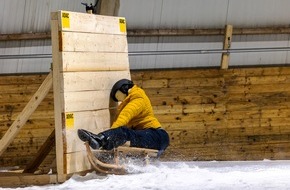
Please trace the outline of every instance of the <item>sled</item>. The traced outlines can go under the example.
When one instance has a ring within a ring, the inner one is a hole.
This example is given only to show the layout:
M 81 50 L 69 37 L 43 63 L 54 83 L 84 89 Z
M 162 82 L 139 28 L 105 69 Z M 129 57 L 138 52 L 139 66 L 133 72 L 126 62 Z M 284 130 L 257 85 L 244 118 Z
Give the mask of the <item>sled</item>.
M 92 151 L 87 141 L 85 143 L 87 154 L 88 159 L 94 170 L 95 170 L 100 173 L 105 174 L 110 174 L 123 175 L 128 173 L 128 169 L 127 166 L 126 161 L 131 158 L 134 158 L 139 161 L 143 162 L 143 165 L 147 165 L 150 163 L 150 159 L 153 158 L 157 158 L 158 156 L 158 150 L 153 149 L 139 148 L 133 147 L 121 146 L 115 149 L 109 151 L 107 150 L 96 150 Z

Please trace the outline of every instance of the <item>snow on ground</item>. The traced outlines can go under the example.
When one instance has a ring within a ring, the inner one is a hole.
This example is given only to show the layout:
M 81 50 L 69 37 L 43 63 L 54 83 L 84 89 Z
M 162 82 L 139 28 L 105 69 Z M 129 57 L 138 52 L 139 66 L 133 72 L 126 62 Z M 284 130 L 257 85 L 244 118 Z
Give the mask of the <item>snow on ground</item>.
M 164 162 L 144 167 L 136 166 L 130 166 L 130 174 L 126 175 L 113 175 L 101 176 L 94 173 L 90 173 L 85 176 L 74 175 L 71 179 L 62 184 L 41 186 L 34 186 L 22 188 L 13 188 L 13 190 L 17 189 L 22 190 L 69 190 L 80 189 L 91 190 L 95 189 L 108 190 L 181 190 L 227 190 L 239 189 L 244 190 L 249 189 L 253 190 L 276 189 L 282 190 L 290 189 L 290 161 L 266 161 L 224 162 Z M 4 189 L 8 190 L 9 188 Z

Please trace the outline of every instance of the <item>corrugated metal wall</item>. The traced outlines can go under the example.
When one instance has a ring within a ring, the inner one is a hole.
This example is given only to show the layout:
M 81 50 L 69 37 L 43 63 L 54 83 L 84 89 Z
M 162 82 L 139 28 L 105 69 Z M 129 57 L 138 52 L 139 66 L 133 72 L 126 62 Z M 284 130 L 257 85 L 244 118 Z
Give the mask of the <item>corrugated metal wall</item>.
M 122 0 L 119 14 L 127 18 L 127 22 L 128 28 L 140 28 L 157 29 L 161 28 L 178 29 L 222 28 L 227 24 L 231 24 L 235 27 L 239 28 L 248 27 L 285 26 L 290 24 L 290 13 L 287 8 L 290 7 L 290 0 L 220 0 L 216 1 L 210 0 L 146 0 Z M 129 38 L 129 51 L 157 51 L 180 50 L 222 49 L 223 36 L 197 36 L 193 37 L 151 37 Z M 130 56 L 131 69 L 161 68 L 196 67 L 203 67 L 220 66 L 221 54 L 196 54 L 190 55 L 164 55 L 158 56 L 154 55 L 146 56 Z M 286 64 L 290 63 L 288 52 L 284 52 L 248 53 L 241 53 L 231 54 L 230 61 L 230 66 Z M 289 47 L 289 35 L 247 35 L 243 36 L 234 36 L 231 48 L 260 48 Z M 143 7 L 136 12 L 136 7 Z
M 88 3 L 91 1 L 87 0 L 60 0 L 62 1 L 54 0 L 1 0 L 0 9 L 0 33 L 2 34 L 25 33 L 46 32 L 50 31 L 50 13 L 59 10 L 65 10 L 79 12 L 85 12 L 85 9 L 81 2 Z M 0 73 L 23 73 L 46 72 L 50 71 L 52 59 L 50 58 L 42 58 L 32 59 L 27 58 L 23 59 L 0 59 Z M 0 42 L 0 55 L 12 55 L 35 54 L 51 54 L 51 40 L 30 40 L 28 41 L 14 41 Z
M 221 28 L 228 24 L 232 24 L 237 27 L 257 27 L 283 25 L 289 25 L 290 11 L 289 13 L 290 1 L 288 0 L 121 0 L 119 15 L 127 17 L 128 28 L 178 28 L 182 29 L 187 28 Z
M 290 22 L 289 0 L 220 0 L 216 1 L 210 0 L 121 0 L 119 14 L 127 19 L 127 28 L 132 29 L 170 29 L 203 28 L 207 29 L 214 28 L 222 28 L 227 24 L 231 24 L 235 27 L 239 28 L 244 27 L 257 27 L 288 26 Z M 0 34 L 6 34 L 15 33 L 46 32 L 50 31 L 50 12 L 60 10 L 64 10 L 80 12 L 85 12 L 85 9 L 81 2 L 90 3 L 94 1 L 64 0 L 60 1 L 54 0 L 2 0 L 0 8 Z M 129 52 L 144 51 L 194 50 L 213 49 L 222 49 L 223 36 L 189 36 L 187 37 L 128 37 Z M 218 67 L 220 63 L 221 54 L 188 54 L 184 55 L 162 55 L 130 56 L 130 69 L 165 68 L 192 67 L 209 67 L 214 66 Z M 243 53 L 231 54 L 230 61 L 230 66 L 249 65 L 289 64 L 289 60 L 288 51 L 283 52 L 251 53 Z M 289 47 L 289 35 L 245 35 L 233 37 L 232 48 L 248 48 Z M 36 59 L 0 59 L 0 73 L 48 72 L 52 61 L 50 58 Z M 0 55 L 43 54 L 51 54 L 51 44 L 50 40 L 36 40 L 34 41 L 0 42 Z

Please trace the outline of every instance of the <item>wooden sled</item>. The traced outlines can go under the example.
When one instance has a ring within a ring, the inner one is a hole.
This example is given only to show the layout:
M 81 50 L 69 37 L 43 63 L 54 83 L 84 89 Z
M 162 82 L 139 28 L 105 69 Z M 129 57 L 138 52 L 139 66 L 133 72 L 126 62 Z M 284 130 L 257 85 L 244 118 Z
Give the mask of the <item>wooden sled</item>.
M 134 157 L 140 159 L 138 160 L 142 160 L 144 165 L 148 165 L 150 162 L 150 158 L 157 158 L 158 152 L 158 150 L 141 148 L 131 147 L 121 146 L 115 149 L 110 151 L 104 150 L 96 150 L 92 151 L 88 143 L 86 141 L 85 143 L 87 154 L 88 159 L 94 169 L 98 172 L 105 174 L 112 174 L 123 175 L 128 173 L 128 169 L 126 165 L 126 163 L 122 163 L 120 159 L 125 159 L 128 157 Z M 106 159 L 108 160 L 104 161 L 100 158 L 103 156 L 104 159 L 104 157 L 111 157 L 111 159 Z

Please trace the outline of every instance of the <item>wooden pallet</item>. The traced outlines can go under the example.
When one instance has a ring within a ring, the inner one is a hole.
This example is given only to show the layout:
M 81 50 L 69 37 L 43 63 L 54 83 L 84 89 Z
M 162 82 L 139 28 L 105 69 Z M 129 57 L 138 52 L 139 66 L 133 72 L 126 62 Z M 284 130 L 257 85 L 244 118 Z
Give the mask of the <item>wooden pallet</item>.
M 117 148 L 110 151 L 102 150 L 92 151 L 88 143 L 86 142 L 85 144 L 87 152 L 87 155 L 88 159 L 92 166 L 97 172 L 105 174 L 112 174 L 123 175 L 128 173 L 128 169 L 126 165 L 127 164 L 120 163 L 120 159 L 122 154 L 122 157 L 132 156 L 139 159 L 144 162 L 145 166 L 149 164 L 149 158 L 156 158 L 158 154 L 158 150 L 141 148 L 131 147 L 121 146 Z M 111 163 L 107 163 L 99 159 L 98 156 L 100 156 L 103 154 L 108 154 L 108 153 L 113 155 L 113 162 Z

